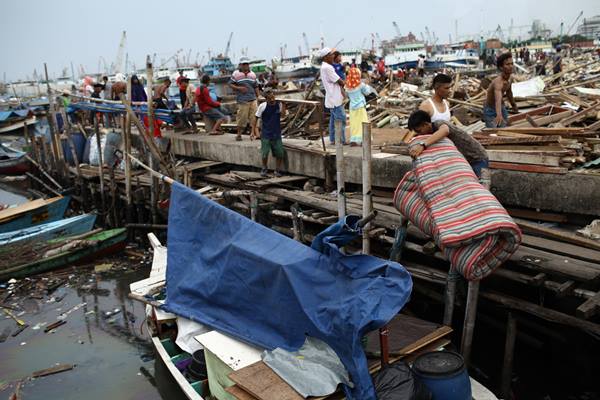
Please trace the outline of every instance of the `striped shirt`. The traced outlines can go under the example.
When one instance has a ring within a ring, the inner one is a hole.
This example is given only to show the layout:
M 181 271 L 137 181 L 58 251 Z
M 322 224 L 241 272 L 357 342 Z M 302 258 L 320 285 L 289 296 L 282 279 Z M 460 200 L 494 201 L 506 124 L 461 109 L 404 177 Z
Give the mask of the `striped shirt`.
M 229 82 L 232 84 L 243 86 L 247 89 L 245 93 L 243 93 L 240 91 L 236 91 L 236 101 L 239 103 L 245 103 L 250 102 L 256 100 L 256 95 L 255 90 L 257 86 L 257 82 L 255 73 L 251 71 L 247 73 L 244 73 L 238 70 L 237 70 L 232 74 Z

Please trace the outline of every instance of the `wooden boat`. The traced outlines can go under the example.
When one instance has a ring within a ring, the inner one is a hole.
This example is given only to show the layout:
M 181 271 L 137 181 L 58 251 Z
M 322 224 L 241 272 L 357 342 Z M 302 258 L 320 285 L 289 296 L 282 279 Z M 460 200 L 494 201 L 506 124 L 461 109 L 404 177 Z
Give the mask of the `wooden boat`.
M 59 220 L 63 218 L 65 212 L 70 200 L 69 196 L 64 197 L 59 196 L 49 199 L 37 199 L 19 206 L 10 208 L 0 211 L 0 233 L 8 232 Z
M 0 233 L 0 246 L 9 244 L 22 243 L 33 241 L 44 241 L 66 236 L 79 235 L 90 231 L 93 227 L 97 216 L 93 214 L 84 214 L 73 217 L 64 219 L 57 221 L 8 232 Z
M 20 151 L 14 150 L 4 145 L 0 144 L 0 175 L 18 175 L 30 171 L 31 166 L 29 162 L 26 157 L 26 153 Z
M 44 242 L 35 246 L 28 244 L 17 246 L 5 246 L 0 249 L 0 281 L 12 278 L 20 278 L 73 264 L 82 263 L 98 257 L 110 254 L 125 248 L 127 233 L 126 228 L 118 228 L 109 230 L 98 230 L 74 237 L 67 237 Z M 20 264 L 9 264 L 13 258 L 28 260 Z M 6 259 L 6 253 L 11 253 L 11 259 L 2 264 L 2 259 Z
M 152 342 L 158 355 L 186 397 L 191 400 L 202 400 L 206 398 L 221 398 L 212 393 L 213 397 L 206 397 L 211 395 L 207 380 L 195 381 L 182 371 L 181 365 L 192 356 L 180 349 L 173 339 L 177 334 L 177 315 L 168 313 L 159 308 L 163 300 L 152 299 L 153 294 L 158 293 L 165 284 L 166 278 L 166 270 L 167 248 L 161 245 L 157 238 L 152 233 L 148 235 L 154 251 L 154 257 L 150 277 L 130 284 L 130 297 L 146 304 L 146 310 L 148 326 L 152 336 Z M 426 352 L 442 349 L 451 342 L 447 337 L 452 331 L 451 327 L 440 326 L 436 329 L 434 324 L 412 317 L 400 316 L 390 323 L 399 323 L 401 327 L 389 331 L 397 335 L 403 331 L 402 324 L 411 320 L 418 321 L 409 330 L 414 337 L 410 344 L 403 346 L 401 351 L 394 353 L 403 355 L 395 359 L 401 358 L 408 363 L 413 362 L 417 356 Z M 210 347 L 206 340 L 207 336 L 213 334 L 213 339 L 220 340 L 223 347 L 228 348 L 230 353 L 237 351 L 238 346 L 247 347 L 247 345 L 225 336 L 215 331 L 210 332 L 194 337 L 205 346 L 204 352 L 210 354 Z M 473 400 L 498 400 L 494 394 L 474 379 L 470 377 Z M 236 384 L 224 388 L 231 398 L 244 399 L 259 399 Z M 234 364 L 243 363 L 242 359 L 249 357 L 247 351 L 238 351 L 232 359 Z M 423 329 L 423 325 L 433 325 L 432 332 L 414 333 Z M 336 399 L 344 398 L 339 391 L 323 398 Z M 226 385 L 226 377 L 215 375 L 220 385 Z M 374 337 L 368 339 L 376 347 L 375 338 L 379 335 L 377 331 L 371 333 Z M 286 384 L 273 373 L 272 378 Z M 371 362 L 370 367 L 374 370 L 379 369 Z M 210 362 L 207 356 L 207 365 L 210 372 Z M 293 396 L 288 398 L 301 398 L 289 387 L 298 397 Z M 223 363 L 233 368 L 232 364 Z M 274 388 L 276 383 L 270 382 Z

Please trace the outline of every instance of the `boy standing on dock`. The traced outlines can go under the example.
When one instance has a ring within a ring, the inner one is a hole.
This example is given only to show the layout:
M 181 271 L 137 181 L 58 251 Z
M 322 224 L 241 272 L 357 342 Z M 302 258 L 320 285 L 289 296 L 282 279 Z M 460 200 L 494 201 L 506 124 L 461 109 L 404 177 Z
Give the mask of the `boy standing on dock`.
M 285 113 L 285 105 L 275 99 L 275 96 L 270 89 L 265 89 L 264 94 L 266 101 L 258 106 L 255 116 L 261 120 L 261 132 L 259 133 L 256 119 L 253 120 L 252 127 L 252 134 L 251 139 L 260 138 L 261 142 L 261 149 L 262 165 L 261 176 L 266 177 L 268 172 L 267 164 L 270 151 L 276 159 L 276 168 L 274 173 L 276 177 L 282 176 L 282 171 L 284 151 L 281 134 L 281 115 Z
M 506 96 L 515 112 L 519 111 L 513 96 L 511 87 L 512 83 L 513 61 L 511 53 L 507 52 L 500 55 L 497 59 L 496 65 L 501 72 L 501 74 L 493 80 L 487 90 L 487 95 L 483 110 L 483 118 L 487 128 L 508 127 L 508 113 L 504 104 L 504 96 Z

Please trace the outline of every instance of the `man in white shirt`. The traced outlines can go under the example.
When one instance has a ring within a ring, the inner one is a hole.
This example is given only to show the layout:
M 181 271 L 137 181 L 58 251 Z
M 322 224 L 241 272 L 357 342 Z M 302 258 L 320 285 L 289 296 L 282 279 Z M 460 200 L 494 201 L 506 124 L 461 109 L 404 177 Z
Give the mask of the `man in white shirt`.
M 341 133 L 342 143 L 345 144 L 345 127 L 346 117 L 343 105 L 343 101 L 344 97 L 342 93 L 342 89 L 344 85 L 344 81 L 339 76 L 332 65 L 334 56 L 333 55 L 335 49 L 325 47 L 319 51 L 318 55 L 323 61 L 321 66 L 320 73 L 321 80 L 326 93 L 324 106 L 330 110 L 329 132 L 330 140 L 330 144 L 335 144 L 335 121 L 342 121 L 342 129 Z

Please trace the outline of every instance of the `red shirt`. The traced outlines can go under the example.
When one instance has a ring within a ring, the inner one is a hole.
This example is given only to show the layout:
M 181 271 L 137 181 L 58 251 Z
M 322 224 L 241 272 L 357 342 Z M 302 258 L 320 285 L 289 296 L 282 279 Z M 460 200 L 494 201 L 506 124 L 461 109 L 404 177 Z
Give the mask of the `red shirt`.
M 210 96 L 209 91 L 207 86 L 201 85 L 196 90 L 195 95 L 196 101 L 201 112 L 205 112 L 211 109 L 220 107 L 221 103 L 213 100 Z
M 380 60 L 377 64 L 377 68 L 380 73 L 384 73 L 385 71 L 385 64 L 384 60 Z
M 176 80 L 176 85 L 178 86 L 180 91 L 185 91 L 185 88 L 182 88 L 181 83 L 182 79 L 186 77 L 184 76 L 178 76 Z
M 163 123 L 164 122 L 160 120 L 155 118 L 154 121 L 154 137 L 156 138 L 160 138 L 162 137 L 160 129 Z M 144 127 L 149 130 L 148 116 L 144 115 L 143 119 Z

